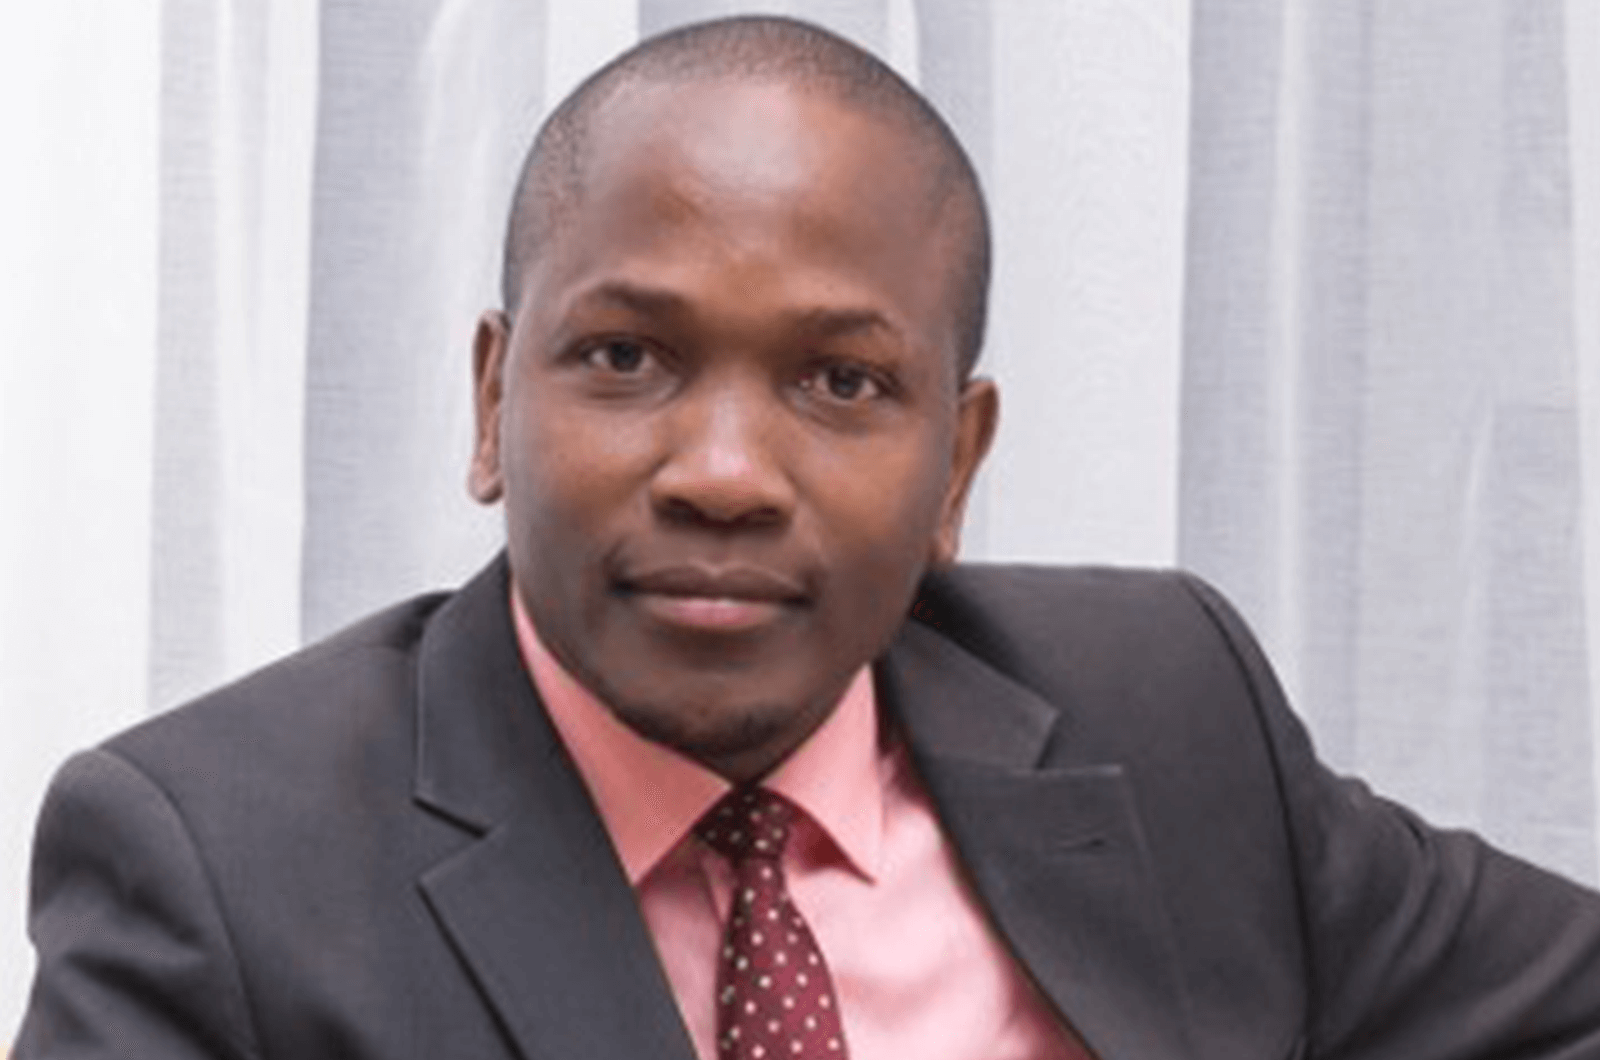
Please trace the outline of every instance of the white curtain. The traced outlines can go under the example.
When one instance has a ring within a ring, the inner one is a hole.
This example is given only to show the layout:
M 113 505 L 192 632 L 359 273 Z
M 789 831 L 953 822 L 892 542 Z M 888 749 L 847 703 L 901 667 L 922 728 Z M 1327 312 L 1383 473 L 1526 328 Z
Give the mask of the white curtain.
M 47 776 L 66 754 L 404 594 L 459 581 L 498 546 L 498 512 L 474 509 L 461 488 L 469 443 L 468 342 L 476 313 L 494 303 L 500 231 L 513 170 L 537 120 L 582 74 L 643 33 L 733 10 L 784 11 L 828 24 L 888 57 L 950 116 L 987 179 L 999 255 L 986 369 L 1002 384 L 1004 427 L 969 523 L 972 558 L 1189 564 L 1221 584 L 1257 624 L 1329 758 L 1447 822 L 1478 826 L 1518 852 L 1595 879 L 1600 634 L 1600 134 L 1600 5 L 1593 0 L 588 0 L 65 0 L 0 9 L 0 497 L 0 1043 L 16 1024 L 32 965 L 22 932 L 27 839 Z
M 1195 9 L 1191 175 L 1182 411 L 1179 560 L 1225 585 L 1263 633 L 1327 757 L 1442 821 L 1469 825 L 1545 863 L 1595 879 L 1596 748 L 1590 582 L 1599 495 L 1584 490 L 1596 470 L 1593 317 L 1600 303 L 1592 272 L 1580 283 L 1580 252 L 1592 253 L 1594 185 L 1594 3 L 1545 0 L 1199 0 Z
M 119 4 L 112 15 L 90 0 L 68 0 L 42 13 L 13 4 L 0 8 L 0 505 L 0 871 L 0 1047 L 12 1036 L 30 963 L 22 932 L 26 851 L 43 784 L 66 751 L 144 714 L 149 630 L 148 575 L 152 538 L 151 464 L 157 317 L 159 29 L 156 0 Z

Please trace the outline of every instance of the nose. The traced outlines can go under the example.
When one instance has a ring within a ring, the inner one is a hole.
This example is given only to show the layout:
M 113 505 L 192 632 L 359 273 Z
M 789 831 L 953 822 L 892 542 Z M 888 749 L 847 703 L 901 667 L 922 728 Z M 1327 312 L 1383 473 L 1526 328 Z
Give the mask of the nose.
M 651 500 L 657 515 L 671 522 L 725 529 L 773 528 L 786 524 L 792 516 L 796 497 L 779 452 L 780 441 L 776 436 L 778 411 L 749 388 L 730 385 L 693 397 L 686 396 L 667 422 L 668 453 L 651 482 Z

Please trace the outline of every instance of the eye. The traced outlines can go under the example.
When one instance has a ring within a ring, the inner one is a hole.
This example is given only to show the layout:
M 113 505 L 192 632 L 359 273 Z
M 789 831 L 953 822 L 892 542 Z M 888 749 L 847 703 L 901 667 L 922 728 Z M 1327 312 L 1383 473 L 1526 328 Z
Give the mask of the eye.
M 884 396 L 885 388 L 871 371 L 859 365 L 847 363 L 835 363 L 822 366 L 806 377 L 802 384 L 808 390 L 819 391 L 835 401 L 850 403 Z
M 590 366 L 621 375 L 636 374 L 646 366 L 652 356 L 642 343 L 624 339 L 611 339 L 598 343 L 583 353 L 583 361 Z

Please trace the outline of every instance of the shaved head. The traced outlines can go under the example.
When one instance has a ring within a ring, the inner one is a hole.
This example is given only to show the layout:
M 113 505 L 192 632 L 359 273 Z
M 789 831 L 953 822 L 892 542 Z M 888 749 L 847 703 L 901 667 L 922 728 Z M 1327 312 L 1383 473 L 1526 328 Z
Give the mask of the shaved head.
M 582 200 L 590 138 L 608 103 L 637 86 L 714 82 L 723 79 L 777 81 L 822 94 L 890 125 L 926 156 L 931 209 L 955 234 L 950 282 L 959 378 L 968 376 L 982 347 L 990 266 L 990 239 L 986 209 L 974 168 L 953 132 L 927 101 L 884 62 L 844 38 L 807 23 L 776 16 L 742 16 L 686 26 L 642 41 L 587 78 L 545 119 L 526 158 L 515 190 L 504 246 L 502 295 L 507 312 L 516 315 L 526 269 L 559 234 L 563 223 Z

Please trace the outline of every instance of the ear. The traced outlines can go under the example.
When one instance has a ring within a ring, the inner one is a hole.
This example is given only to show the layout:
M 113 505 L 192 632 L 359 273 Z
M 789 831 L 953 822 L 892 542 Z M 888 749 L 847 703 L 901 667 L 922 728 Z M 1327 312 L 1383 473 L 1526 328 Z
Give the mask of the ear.
M 950 479 L 929 557 L 930 566 L 945 567 L 954 563 L 959 552 L 960 534 L 970 488 L 980 465 L 989 450 L 998 424 L 999 406 L 998 390 L 993 381 L 986 378 L 973 378 L 963 384 L 958 400 L 955 446 Z
M 512 327 L 504 312 L 492 310 L 484 313 L 478 321 L 473 344 L 473 390 L 475 421 L 475 443 L 468 476 L 468 490 L 472 497 L 483 504 L 492 504 L 503 495 L 503 478 L 500 457 L 500 429 L 505 391 L 504 380 Z

